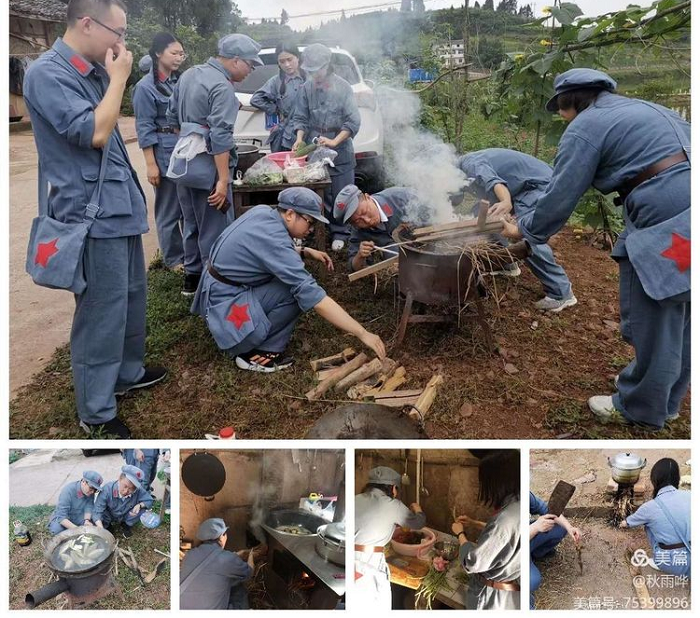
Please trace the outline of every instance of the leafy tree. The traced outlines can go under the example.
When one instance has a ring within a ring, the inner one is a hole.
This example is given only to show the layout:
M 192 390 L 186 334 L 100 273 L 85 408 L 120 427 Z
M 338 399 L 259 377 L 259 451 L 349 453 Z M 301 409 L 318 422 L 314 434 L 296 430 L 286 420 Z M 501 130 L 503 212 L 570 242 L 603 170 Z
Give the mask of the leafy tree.
M 513 15 L 517 14 L 517 0 L 501 0 L 497 6 L 496 11 L 501 12 L 507 13 Z
M 485 0 L 483 7 L 484 10 L 490 11 L 494 11 L 494 4 L 493 0 Z
M 289 16 L 286 10 L 282 9 L 280 21 L 280 25 L 284 26 L 285 24 L 286 26 L 289 21 Z

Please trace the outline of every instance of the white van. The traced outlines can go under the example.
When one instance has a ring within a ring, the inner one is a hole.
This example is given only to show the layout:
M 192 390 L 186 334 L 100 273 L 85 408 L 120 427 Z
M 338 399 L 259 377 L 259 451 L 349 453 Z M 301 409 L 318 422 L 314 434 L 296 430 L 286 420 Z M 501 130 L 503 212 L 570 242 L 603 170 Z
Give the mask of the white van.
M 382 179 L 384 139 L 382 119 L 371 84 L 363 80 L 358 65 L 351 54 L 337 47 L 332 47 L 332 65 L 336 73 L 351 85 L 361 116 L 361 124 L 359 132 L 353 139 L 356 161 L 355 177 L 357 186 L 368 192 L 376 192 L 383 188 Z M 269 150 L 269 145 L 264 145 L 270 133 L 265 128 L 265 116 L 264 112 L 249 105 L 252 94 L 279 71 L 274 48 L 263 48 L 259 54 L 265 65 L 257 68 L 243 81 L 235 85 L 237 97 L 242 105 L 237 117 L 234 129 L 236 143 L 250 143 L 261 146 L 263 150 Z

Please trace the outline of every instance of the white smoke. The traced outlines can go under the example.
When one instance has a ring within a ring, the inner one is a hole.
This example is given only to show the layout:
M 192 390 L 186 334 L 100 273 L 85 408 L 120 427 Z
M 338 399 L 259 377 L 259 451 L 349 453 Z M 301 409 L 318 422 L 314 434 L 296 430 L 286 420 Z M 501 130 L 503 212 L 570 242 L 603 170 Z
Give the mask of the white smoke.
M 445 143 L 436 135 L 420 127 L 421 102 L 418 95 L 409 91 L 379 86 L 376 91 L 383 117 L 385 148 L 385 171 L 390 184 L 411 188 L 417 193 L 420 203 L 430 211 L 432 223 L 445 223 L 459 218 L 454 212 L 449 195 L 459 193 L 466 184 L 466 177 L 457 166 L 457 154 L 454 146 Z
M 271 507 L 274 503 L 278 494 L 278 487 L 274 484 L 268 484 L 260 487 L 259 483 L 255 482 L 250 487 L 250 492 L 256 496 L 252 507 L 252 515 L 249 524 L 251 530 L 255 536 L 261 543 L 265 542 L 266 538 L 264 530 L 262 526 Z

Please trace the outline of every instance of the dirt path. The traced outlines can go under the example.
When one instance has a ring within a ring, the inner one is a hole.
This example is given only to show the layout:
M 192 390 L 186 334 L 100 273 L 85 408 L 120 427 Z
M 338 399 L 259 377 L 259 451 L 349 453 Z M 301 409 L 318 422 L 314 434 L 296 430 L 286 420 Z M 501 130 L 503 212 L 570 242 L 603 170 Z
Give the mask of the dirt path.
M 55 350 L 68 341 L 74 306 L 73 296 L 66 292 L 51 290 L 34 285 L 25 271 L 26 249 L 32 221 L 37 213 L 37 156 L 33 136 L 30 131 L 10 134 L 10 240 L 9 244 L 10 264 L 9 282 L 10 286 L 10 384 L 11 396 L 15 395 L 20 387 L 31 382 L 32 376 L 48 364 Z M 148 203 L 151 232 L 143 237 L 147 263 L 158 249 L 153 220 L 153 191 L 144 179 L 143 183 Z M 145 166 L 141 152 L 136 143 L 129 143 L 128 148 L 131 160 L 141 179 L 145 178 Z M 126 118 L 120 120 L 120 128 L 126 141 L 134 138 L 133 121 Z
M 632 579 L 625 556 L 627 547 L 649 549 L 648 541 L 642 528 L 623 530 L 613 528 L 604 517 L 569 517 L 572 524 L 580 528 L 583 536 L 582 551 L 583 573 L 580 572 L 576 552 L 572 541 L 568 537 L 559 545 L 554 555 L 535 562 L 542 575 L 542 585 L 536 594 L 536 609 L 636 609 L 637 602 Z M 578 450 L 535 450 L 530 453 L 530 489 L 546 501 L 558 479 L 562 479 L 575 484 L 577 489 L 566 509 L 575 511 L 582 507 L 599 507 L 610 502 L 605 490 L 610 475 L 606 457 L 615 455 L 619 450 L 604 449 Z M 690 590 L 675 580 L 673 587 L 669 587 L 669 577 L 646 566 L 640 570 L 654 603 L 668 609 L 690 607 Z M 673 457 L 680 465 L 682 474 L 690 474 L 690 467 L 685 463 L 690 457 L 690 449 L 676 449 L 652 450 L 634 448 L 633 452 L 648 460 L 641 478 L 648 482 L 649 472 L 654 463 L 664 457 Z M 593 473 L 595 481 L 583 483 L 579 480 Z M 637 504 L 652 497 L 649 491 L 644 498 L 637 499 Z

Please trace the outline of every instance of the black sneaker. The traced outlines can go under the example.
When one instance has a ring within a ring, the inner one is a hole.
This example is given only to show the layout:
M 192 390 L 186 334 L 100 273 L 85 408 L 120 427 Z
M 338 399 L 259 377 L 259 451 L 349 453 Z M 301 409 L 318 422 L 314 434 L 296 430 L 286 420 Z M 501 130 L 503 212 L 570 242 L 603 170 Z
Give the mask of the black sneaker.
M 121 527 L 121 531 L 122 535 L 125 539 L 127 539 L 133 536 L 133 528 L 123 523 L 122 523 Z
M 168 373 L 167 369 L 160 367 L 145 367 L 145 372 L 141 379 L 136 383 L 115 390 L 115 395 L 120 396 L 124 395 L 129 391 L 150 387 L 164 380 Z
M 185 296 L 192 296 L 196 293 L 201 277 L 201 273 L 195 274 L 185 273 L 183 285 L 181 290 L 181 294 Z
M 131 433 L 127 425 L 122 422 L 119 418 L 115 417 L 109 421 L 99 424 L 93 424 L 87 423 L 81 420 L 79 425 L 92 437 L 102 439 L 131 439 Z
M 256 350 L 236 356 L 235 360 L 237 367 L 245 370 L 269 373 L 280 371 L 290 367 L 294 361 L 293 357 L 283 355 L 283 353 L 267 352 Z

